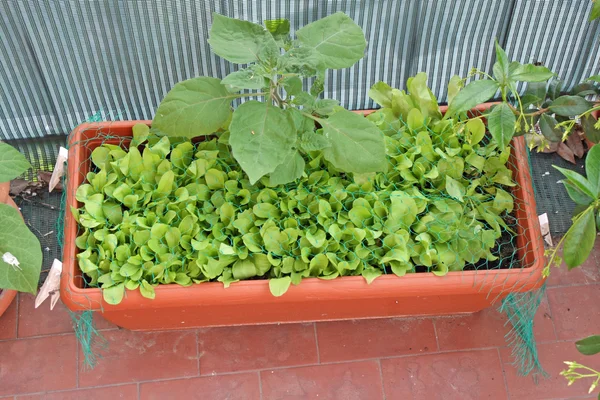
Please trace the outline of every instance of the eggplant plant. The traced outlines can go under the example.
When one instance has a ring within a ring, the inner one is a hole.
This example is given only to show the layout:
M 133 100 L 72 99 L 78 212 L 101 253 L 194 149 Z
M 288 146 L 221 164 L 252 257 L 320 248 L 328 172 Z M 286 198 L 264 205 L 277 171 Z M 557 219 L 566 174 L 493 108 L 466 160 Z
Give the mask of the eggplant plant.
M 286 19 L 265 21 L 266 28 L 254 23 L 230 18 L 214 13 L 209 42 L 215 54 L 233 63 L 246 66 L 221 79 L 210 77 L 197 77 L 176 84 L 159 105 L 152 126 L 153 133 L 173 137 L 192 137 L 212 135 L 221 127 L 225 128 L 233 155 L 253 185 L 264 176 L 268 176 L 273 184 L 284 184 L 302 177 L 305 165 L 302 155 L 310 151 L 319 151 L 333 167 L 345 172 L 362 173 L 385 171 L 386 166 L 384 136 L 371 122 L 338 106 L 337 100 L 317 98 L 323 91 L 327 69 L 349 68 L 363 57 L 366 43 L 362 29 L 343 13 L 339 12 L 298 29 L 294 41 L 290 34 L 290 23 Z M 264 100 L 248 100 L 237 107 L 232 113 L 231 102 L 238 99 L 260 97 Z M 314 78 L 310 90 L 304 91 L 303 80 Z

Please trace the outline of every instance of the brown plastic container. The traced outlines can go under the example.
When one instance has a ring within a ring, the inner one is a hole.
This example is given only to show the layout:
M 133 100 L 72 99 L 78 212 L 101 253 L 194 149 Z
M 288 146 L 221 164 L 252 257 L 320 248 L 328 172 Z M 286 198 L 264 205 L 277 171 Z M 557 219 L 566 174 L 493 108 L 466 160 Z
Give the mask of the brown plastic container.
M 299 322 L 400 316 L 443 315 L 475 312 L 490 306 L 510 293 L 526 291 L 539 287 L 543 281 L 541 272 L 545 262 L 543 245 L 532 187 L 527 154 L 523 137 L 515 138 L 511 164 L 518 187 L 513 191 L 519 227 L 517 243 L 525 268 L 504 270 L 450 272 L 441 278 L 431 273 L 409 274 L 400 278 L 394 275 L 381 276 L 369 285 L 359 276 L 322 280 L 315 278 L 304 279 L 298 286 L 291 286 L 286 294 L 280 297 L 272 297 L 266 280 L 253 280 L 234 283 L 227 289 L 219 282 L 205 283 L 184 287 L 174 284 L 155 287 L 156 297 L 153 301 L 142 297 L 139 291 L 126 291 L 126 296 L 119 305 L 109 305 L 104 302 L 99 288 L 83 288 L 81 274 L 75 257 L 77 250 L 74 242 L 77 235 L 77 224 L 69 209 L 80 206 L 75 198 L 75 190 L 82 182 L 90 167 L 89 157 L 94 148 L 107 141 L 119 142 L 119 137 L 131 137 L 133 125 L 140 122 L 150 124 L 149 120 L 83 124 L 75 129 L 70 139 L 65 236 L 61 290 L 62 301 L 73 311 L 101 310 L 105 318 L 119 326 L 134 330 L 179 329 L 189 327 Z

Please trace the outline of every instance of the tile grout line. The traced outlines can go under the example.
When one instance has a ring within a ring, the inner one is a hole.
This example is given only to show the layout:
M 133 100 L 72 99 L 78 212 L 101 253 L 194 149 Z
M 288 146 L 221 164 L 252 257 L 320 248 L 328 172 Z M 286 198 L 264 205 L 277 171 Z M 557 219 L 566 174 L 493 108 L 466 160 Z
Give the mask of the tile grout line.
M 0 343 L 3 342 L 7 342 L 17 340 L 24 340 L 41 339 L 51 337 L 60 337 L 64 336 L 75 335 L 74 332 L 68 332 L 66 333 L 61 333 L 49 334 L 32 336 L 22 337 L 18 337 L 11 339 L 0 339 Z
M 501 368 L 504 385 L 507 397 L 508 400 L 510 400 L 510 394 L 507 381 L 504 365 L 500 352 L 500 348 L 496 348 L 499 362 Z
M 555 336 L 555 340 L 559 339 L 558 333 L 556 327 L 554 323 L 554 313 L 549 300 L 547 290 L 544 294 L 544 299 L 543 299 L 546 303 L 550 316 L 550 322 L 553 328 L 553 331 Z
M 101 385 L 92 386 L 79 388 L 61 389 L 57 390 L 51 390 L 35 392 L 28 392 L 17 394 L 12 395 L 8 395 L 8 397 L 13 396 L 16 398 L 20 396 L 30 396 L 50 394 L 59 393 L 66 393 L 78 391 L 83 390 L 87 390 L 107 388 L 118 387 L 126 386 L 135 384 L 139 384 L 141 382 L 123 382 L 125 383 L 120 383 Z M 170 378 L 168 380 L 178 379 L 176 378 Z M 151 382 L 155 382 L 153 381 L 148 381 L 145 383 Z M 190 378 L 195 378 L 194 376 Z
M 75 352 L 76 364 L 75 368 L 76 368 L 75 372 L 76 382 L 76 388 L 80 388 L 80 380 L 79 367 L 80 363 L 79 348 L 80 344 L 79 339 L 78 341 L 76 337 L 75 344 Z
M 197 359 L 197 372 L 198 376 L 201 376 L 200 369 L 200 360 L 199 343 L 199 331 L 197 328 L 195 331 L 195 336 Z
M 259 392 L 259 398 L 262 400 L 263 400 L 262 380 L 261 377 L 261 371 L 257 371 L 258 380 Z
M 15 339 L 19 339 L 19 331 L 18 326 L 19 328 L 19 314 L 20 308 L 19 310 L 20 297 L 20 293 L 17 293 L 16 300 L 15 298 L 16 304 L 16 318 L 15 335 Z
M 382 367 L 381 363 L 381 359 L 377 359 L 376 361 L 377 361 L 379 372 L 381 386 L 382 390 L 383 400 L 386 400 L 386 396 L 384 382 Z
M 316 322 L 313 322 L 314 334 L 315 342 L 317 353 L 317 364 L 321 364 L 320 357 L 320 351 L 319 347 L 317 329 Z
M 547 290 L 551 290 L 563 288 L 581 287 L 592 286 L 600 286 L 600 282 L 590 282 L 586 283 L 573 283 L 569 284 L 549 285 L 547 286 Z
M 433 317 L 431 320 L 433 327 L 435 338 L 436 339 L 437 351 L 440 351 L 440 345 L 437 330 L 436 321 Z

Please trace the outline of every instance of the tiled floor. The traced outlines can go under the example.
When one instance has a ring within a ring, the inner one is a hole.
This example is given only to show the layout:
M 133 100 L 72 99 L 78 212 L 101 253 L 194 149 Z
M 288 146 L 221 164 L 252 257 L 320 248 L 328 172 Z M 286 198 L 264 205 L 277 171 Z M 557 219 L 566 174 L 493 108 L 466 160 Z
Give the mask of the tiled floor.
M 36 310 L 31 296 L 21 295 L 0 319 L 0 399 L 298 399 L 527 399 L 593 399 L 598 395 L 587 395 L 588 382 L 569 385 L 559 374 L 565 360 L 575 360 L 600 369 L 600 357 L 586 357 L 578 354 L 573 344 L 575 340 L 600 331 L 600 245 L 584 267 L 576 270 L 554 269 L 548 283 L 547 297 L 543 302 L 534 321 L 540 361 L 550 376 L 535 383 L 533 377 L 520 377 L 511 363 L 511 350 L 506 346 L 504 336 L 508 330 L 505 318 L 493 308 L 471 316 L 410 319 L 391 319 L 188 330 L 150 333 L 136 333 L 119 329 L 99 318 L 96 323 L 109 343 L 95 369 L 88 370 L 84 367 L 69 315 L 62 305 L 50 313 L 47 304 Z

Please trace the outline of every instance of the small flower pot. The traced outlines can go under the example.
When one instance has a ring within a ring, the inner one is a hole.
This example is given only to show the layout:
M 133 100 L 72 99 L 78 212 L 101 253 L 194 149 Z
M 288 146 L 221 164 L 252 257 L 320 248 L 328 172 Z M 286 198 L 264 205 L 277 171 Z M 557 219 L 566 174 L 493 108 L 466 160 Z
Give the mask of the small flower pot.
M 16 296 L 18 291 L 12 290 L 0 289 L 0 317 L 4 313 L 11 303 Z M 0 203 L 7 204 L 11 206 L 20 212 L 19 208 L 17 206 L 9 195 L 10 187 L 10 182 L 2 182 L 0 185 Z
M 519 226 L 516 239 L 523 268 L 453 272 L 441 277 L 430 273 L 416 273 L 403 276 L 383 275 L 368 285 L 362 276 L 341 277 L 331 280 L 308 278 L 296 286 L 291 286 L 283 296 L 275 297 L 269 292 L 268 280 L 251 280 L 238 282 L 225 289 L 221 282 L 210 282 L 184 287 L 174 284 L 155 287 L 156 298 L 152 300 L 142 297 L 139 291 L 127 291 L 120 305 L 105 304 L 100 288 L 84 288 L 82 274 L 77 264 L 75 240 L 78 232 L 77 222 L 70 211 L 71 207 L 80 207 L 75 197 L 76 188 L 83 182 L 90 167 L 90 156 L 93 149 L 106 142 L 117 144 L 132 137 L 132 128 L 136 123 L 149 121 L 125 121 L 119 122 L 82 124 L 71 135 L 69 154 L 66 215 L 61 293 L 62 300 L 72 311 L 95 310 L 102 312 L 105 318 L 119 326 L 134 330 L 156 330 L 194 327 L 315 321 L 406 316 L 439 315 L 470 313 L 484 309 L 513 292 L 524 292 L 538 287 L 543 283 L 542 272 L 545 262 L 543 245 L 529 169 L 527 150 L 523 137 L 514 138 L 510 163 L 517 186 L 514 190 L 516 216 Z

